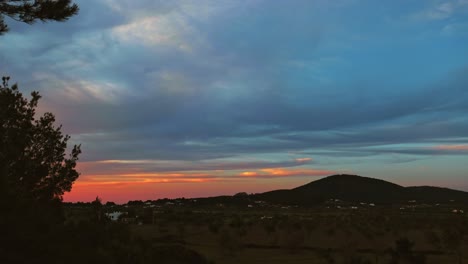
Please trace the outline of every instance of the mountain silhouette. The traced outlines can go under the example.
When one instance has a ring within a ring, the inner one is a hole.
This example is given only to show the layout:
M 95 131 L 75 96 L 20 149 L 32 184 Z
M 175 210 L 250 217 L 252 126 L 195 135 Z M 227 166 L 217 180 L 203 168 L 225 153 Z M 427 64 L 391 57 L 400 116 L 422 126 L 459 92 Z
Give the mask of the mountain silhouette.
M 290 190 L 279 190 L 271 191 L 255 195 L 256 199 L 277 203 L 304 205 L 310 205 L 319 204 L 332 199 L 337 199 L 349 202 L 360 202 L 386 204 L 406 202 L 409 200 L 415 200 L 419 202 L 433 202 L 437 203 L 456 202 L 468 202 L 468 192 L 459 191 L 446 188 L 426 186 L 410 187 L 405 187 L 386 181 L 362 176 L 341 174 L 327 177 L 306 184 Z

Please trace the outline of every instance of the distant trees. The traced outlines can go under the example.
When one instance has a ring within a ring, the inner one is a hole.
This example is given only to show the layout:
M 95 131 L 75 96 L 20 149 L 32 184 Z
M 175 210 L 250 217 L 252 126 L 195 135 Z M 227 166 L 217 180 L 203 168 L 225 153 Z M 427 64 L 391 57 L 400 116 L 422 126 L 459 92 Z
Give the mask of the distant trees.
M 129 206 L 143 206 L 144 204 L 145 203 L 141 200 L 131 200 L 133 201 L 128 201 L 127 204 Z
M 106 219 L 103 209 L 103 206 L 101 198 L 97 197 L 96 197 L 94 201 L 91 203 L 93 210 L 94 217 L 93 217 L 96 222 L 101 222 Z
M 111 207 L 116 206 L 116 203 L 111 201 L 107 201 L 105 205 L 107 207 Z
M 50 21 L 64 21 L 77 14 L 80 8 L 76 4 L 72 4 L 71 0 L 0 0 L 0 35 L 9 31 L 9 27 L 5 22 L 4 18 L 9 17 L 16 21 L 32 24 L 39 20 L 43 22 Z

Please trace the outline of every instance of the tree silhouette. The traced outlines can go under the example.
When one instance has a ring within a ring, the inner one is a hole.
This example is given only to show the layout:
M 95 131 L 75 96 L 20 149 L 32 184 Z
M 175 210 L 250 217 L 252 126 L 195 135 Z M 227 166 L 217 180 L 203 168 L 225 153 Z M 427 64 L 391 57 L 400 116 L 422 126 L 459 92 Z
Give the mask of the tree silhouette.
M 80 146 L 75 146 L 71 149 L 71 153 L 66 157 L 67 142 L 70 137 L 61 133 L 61 126 L 54 126 L 55 118 L 53 114 L 46 113 L 41 116 L 36 116 L 36 110 L 40 96 L 38 92 L 31 92 L 31 99 L 25 98 L 16 85 L 9 87 L 8 83 L 9 77 L 3 77 L 3 82 L 0 86 L 0 210 L 2 214 L 0 221 L 2 235 L 0 239 L 0 263 L 60 263 L 52 260 L 60 258 L 55 254 L 51 254 L 50 249 L 63 245 L 67 245 L 67 238 L 64 232 L 64 215 L 61 205 L 62 196 L 66 191 L 70 191 L 73 183 L 79 175 L 75 168 L 80 152 Z
M 0 0 L 0 35 L 3 34 L 9 30 L 8 26 L 4 21 L 5 16 L 17 21 L 32 24 L 39 20 L 39 21 L 46 22 L 51 20 L 56 21 L 65 21 L 78 13 L 79 9 L 77 5 L 71 3 L 71 0 Z
M 106 219 L 106 218 L 104 215 L 102 200 L 97 196 L 93 202 L 91 203 L 93 210 L 95 221 L 99 223 Z
M 24 97 L 16 84 L 9 88 L 8 83 L 9 77 L 3 77 L 3 83 L 0 88 L 0 200 L 30 205 L 49 203 L 55 201 L 61 201 L 64 192 L 70 191 L 73 183 L 80 175 L 75 169 L 78 156 L 81 152 L 80 147 L 75 145 L 71 150 L 68 158 L 66 158 L 67 143 L 70 137 L 61 133 L 61 126 L 55 126 L 55 116 L 51 113 L 45 113 L 37 119 L 36 114 L 36 109 L 40 96 L 38 92 L 32 92 L 30 101 Z

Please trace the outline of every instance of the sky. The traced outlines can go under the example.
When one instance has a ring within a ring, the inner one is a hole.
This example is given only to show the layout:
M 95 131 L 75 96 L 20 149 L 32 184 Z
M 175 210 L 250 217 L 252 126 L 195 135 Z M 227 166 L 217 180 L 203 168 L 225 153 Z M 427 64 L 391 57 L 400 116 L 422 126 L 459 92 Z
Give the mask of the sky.
M 42 95 L 38 112 L 53 112 L 64 133 L 71 135 L 70 143 L 83 145 L 78 169 L 81 174 L 64 201 L 92 201 L 97 195 L 105 201 L 121 202 L 163 198 L 211 196 L 241 192 L 255 193 L 277 189 L 293 188 L 328 175 L 347 173 L 382 179 L 406 186 L 415 185 L 443 186 L 468 191 L 468 6 L 468 0 L 406 0 L 384 1 L 362 0 L 251 0 L 247 1 L 207 0 L 188 1 L 124 0 L 79 0 L 80 14 L 63 23 L 38 23 L 31 26 L 7 20 L 12 31 L 0 37 L 0 75 L 10 75 L 24 93 L 36 90 Z

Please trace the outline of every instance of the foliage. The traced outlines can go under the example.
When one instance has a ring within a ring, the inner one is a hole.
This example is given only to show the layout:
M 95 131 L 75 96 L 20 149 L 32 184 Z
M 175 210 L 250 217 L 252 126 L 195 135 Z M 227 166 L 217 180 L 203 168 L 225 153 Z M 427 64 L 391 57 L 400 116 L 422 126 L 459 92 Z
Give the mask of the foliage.
M 80 146 L 74 146 L 68 158 L 66 156 L 67 143 L 70 137 L 61 133 L 61 126 L 55 126 L 55 118 L 53 114 L 46 113 L 39 117 L 35 116 L 40 94 L 32 91 L 30 100 L 24 97 L 16 84 L 10 87 L 8 83 L 9 77 L 3 77 L 3 83 L 0 87 L 0 209 L 3 215 L 0 219 L 0 224 L 3 228 L 0 244 L 5 245 L 0 252 L 0 263 L 27 263 L 33 259 L 38 262 L 42 259 L 49 260 L 53 258 L 48 249 L 63 244 L 65 237 L 62 232 L 64 218 L 61 201 L 64 192 L 70 191 L 73 183 L 79 175 L 75 168 L 80 152 Z
M 227 228 L 223 228 L 220 232 L 219 236 L 219 240 L 218 243 L 221 248 L 224 252 L 226 254 L 231 255 L 235 255 L 241 248 L 242 247 L 240 238 L 230 230 Z
M 413 250 L 414 244 L 415 243 L 411 241 L 406 238 L 401 238 L 395 241 L 395 248 L 392 249 L 391 254 L 391 264 L 405 263 L 422 264 L 426 263 L 426 259 L 424 255 L 415 254 Z
M 442 240 L 444 245 L 446 249 L 453 252 L 457 258 L 457 263 L 462 263 L 463 245 L 463 240 L 465 235 L 464 230 L 465 232 L 464 227 L 452 227 L 445 229 L 442 236 Z
M 79 155 L 81 151 L 80 146 L 74 146 L 66 159 L 67 143 L 70 137 L 61 133 L 61 126 L 55 126 L 55 116 L 51 113 L 45 113 L 37 119 L 36 110 L 40 96 L 38 92 L 32 92 L 30 101 L 24 97 L 16 84 L 10 87 L 8 85 L 8 77 L 3 77 L 3 84 L 0 88 L 0 184 L 2 200 L 32 205 L 36 203 L 47 203 L 56 200 L 61 200 L 64 193 L 71 190 L 73 182 L 78 178 L 79 174 L 75 169 Z
M 71 3 L 71 0 L 0 0 L 0 35 L 8 31 L 9 29 L 4 19 L 6 16 L 16 21 L 32 24 L 39 21 L 45 22 L 50 20 L 57 21 L 65 21 L 78 13 L 79 9 L 77 5 Z
M 103 206 L 101 198 L 97 197 L 96 197 L 94 201 L 91 203 L 93 210 L 94 219 L 96 222 L 100 222 L 108 220 L 108 219 L 105 215 L 104 211 L 103 210 Z
M 345 261 L 345 264 L 371 264 L 371 261 L 362 257 L 358 256 L 352 256 L 350 259 Z

